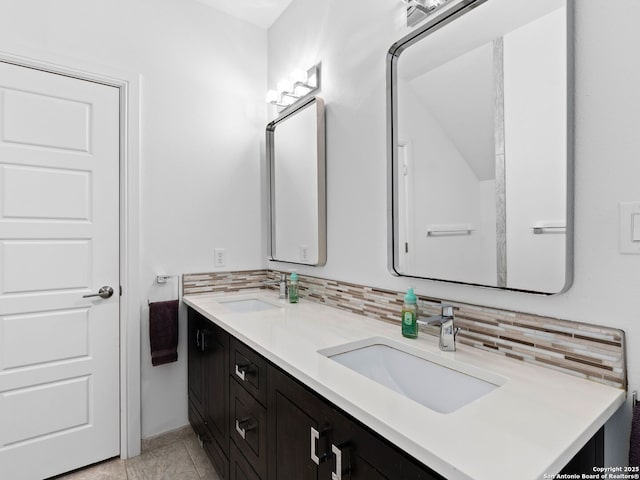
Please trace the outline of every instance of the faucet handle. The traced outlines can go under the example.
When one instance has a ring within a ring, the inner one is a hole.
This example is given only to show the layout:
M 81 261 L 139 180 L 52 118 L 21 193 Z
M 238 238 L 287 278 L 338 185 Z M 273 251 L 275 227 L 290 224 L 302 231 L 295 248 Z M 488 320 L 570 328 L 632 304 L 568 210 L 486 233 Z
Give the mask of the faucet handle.
M 454 316 L 454 307 L 451 305 L 442 305 L 442 307 L 441 314 L 443 318 L 453 318 Z

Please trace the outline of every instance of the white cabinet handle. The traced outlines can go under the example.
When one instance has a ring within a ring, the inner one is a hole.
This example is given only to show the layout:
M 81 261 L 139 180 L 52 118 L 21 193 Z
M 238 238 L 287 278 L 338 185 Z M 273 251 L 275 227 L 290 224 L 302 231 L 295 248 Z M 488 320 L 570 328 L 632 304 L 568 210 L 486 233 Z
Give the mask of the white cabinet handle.
M 320 465 L 320 460 L 318 456 L 317 455 L 317 443 L 319 439 L 319 432 L 314 428 L 312 426 L 310 430 L 311 434 L 311 452 L 310 456 L 316 465 Z
M 249 417 L 242 420 L 235 419 L 235 428 L 237 432 L 241 437 L 242 439 L 246 439 L 246 432 L 258 428 L 259 424 L 253 417 Z
M 335 456 L 335 471 L 331 475 L 332 480 L 342 480 L 342 452 L 339 448 L 332 444 L 332 452 Z
M 245 381 L 246 369 L 246 367 L 242 367 L 242 370 L 236 363 L 235 368 L 235 374 L 243 381 Z
M 235 423 L 235 428 L 237 432 L 238 432 L 242 439 L 245 439 L 246 435 L 246 431 L 244 428 L 240 427 L 240 422 L 236 418 Z

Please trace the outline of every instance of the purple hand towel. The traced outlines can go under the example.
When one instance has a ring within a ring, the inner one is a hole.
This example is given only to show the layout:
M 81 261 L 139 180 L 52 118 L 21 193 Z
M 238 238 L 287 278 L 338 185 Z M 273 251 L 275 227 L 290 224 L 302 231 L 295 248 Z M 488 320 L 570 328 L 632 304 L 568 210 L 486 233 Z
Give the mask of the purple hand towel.
M 629 462 L 629 466 L 635 467 L 640 466 L 640 401 L 634 407 L 633 414 L 631 432 L 630 439 Z
M 149 322 L 149 330 L 151 350 L 152 365 L 155 366 L 177 361 L 178 355 L 177 351 L 178 343 L 178 310 L 179 304 L 178 300 L 167 301 L 150 303 Z

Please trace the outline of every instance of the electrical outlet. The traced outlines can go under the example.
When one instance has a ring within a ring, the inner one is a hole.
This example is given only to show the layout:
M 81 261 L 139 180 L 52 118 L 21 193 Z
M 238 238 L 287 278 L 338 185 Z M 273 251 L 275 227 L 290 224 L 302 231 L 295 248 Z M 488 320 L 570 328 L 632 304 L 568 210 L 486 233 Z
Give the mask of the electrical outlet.
M 640 202 L 621 202 L 619 205 L 619 247 L 620 253 L 627 254 L 640 254 Z
M 226 261 L 225 250 L 224 248 L 215 248 L 214 251 L 214 266 L 218 267 L 222 267 L 226 265 Z
M 300 248 L 300 261 L 303 262 L 308 262 L 309 260 L 309 249 L 308 245 L 301 245 Z

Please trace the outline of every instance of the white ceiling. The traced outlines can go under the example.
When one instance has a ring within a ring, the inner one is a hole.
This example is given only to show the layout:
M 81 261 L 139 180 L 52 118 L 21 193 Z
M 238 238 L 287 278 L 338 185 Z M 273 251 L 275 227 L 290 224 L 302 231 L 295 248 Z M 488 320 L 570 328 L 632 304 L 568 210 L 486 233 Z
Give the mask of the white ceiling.
M 269 28 L 293 0 L 196 0 L 211 7 L 247 21 L 264 28 Z

